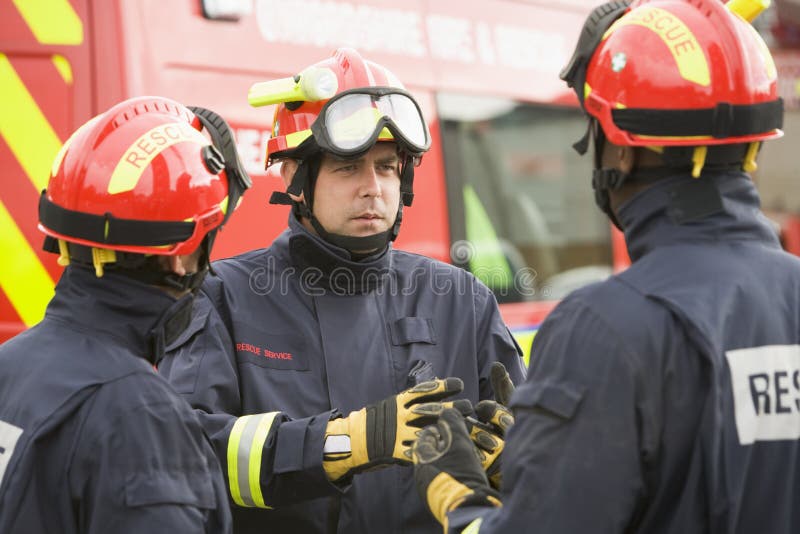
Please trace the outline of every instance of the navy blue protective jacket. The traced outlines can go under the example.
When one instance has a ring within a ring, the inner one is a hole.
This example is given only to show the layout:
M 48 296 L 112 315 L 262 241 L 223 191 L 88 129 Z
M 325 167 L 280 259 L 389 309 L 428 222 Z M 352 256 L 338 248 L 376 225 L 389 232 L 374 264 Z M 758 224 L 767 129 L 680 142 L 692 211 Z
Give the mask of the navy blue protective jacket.
M 480 532 L 521 532 L 617 534 L 638 533 L 790 534 L 800 532 L 800 264 L 800 260 L 782 251 L 773 229 L 759 209 L 759 196 L 745 173 L 704 174 L 700 180 L 675 176 L 633 197 L 619 210 L 633 266 L 604 282 L 577 291 L 563 301 L 544 323 L 534 342 L 529 375 L 511 401 L 517 418 L 504 450 L 504 508 L 484 515 Z M 463 526 L 476 510 L 462 510 L 450 515 L 455 527 Z
M 310 234 L 292 216 L 289 228 L 270 247 L 214 264 L 215 274 L 202 287 L 208 298 L 196 301 L 193 323 L 158 368 L 201 414 L 201 418 L 227 473 L 233 505 L 235 533 L 262 532 L 265 526 L 292 533 L 316 532 L 369 533 L 440 532 L 441 528 L 427 511 L 416 490 L 411 467 L 395 466 L 356 475 L 348 488 L 329 483 L 322 466 L 323 441 L 327 424 L 334 410 L 345 415 L 433 377 L 459 376 L 466 386 L 461 396 L 474 401 L 493 397 L 488 372 L 493 361 L 502 361 L 518 384 L 525 378 L 519 349 L 502 320 L 492 293 L 466 271 L 420 256 L 391 249 L 360 262 L 348 261 L 349 255 Z
M 179 325 L 180 310 L 191 297 L 177 301 L 159 290 L 109 272 L 97 280 L 93 271 L 71 266 L 64 271 L 42 322 L 0 346 L 0 532 L 7 534 L 71 533 L 128 534 L 224 533 L 230 531 L 231 522 L 224 483 L 216 457 L 193 410 L 153 368 L 154 357 Z

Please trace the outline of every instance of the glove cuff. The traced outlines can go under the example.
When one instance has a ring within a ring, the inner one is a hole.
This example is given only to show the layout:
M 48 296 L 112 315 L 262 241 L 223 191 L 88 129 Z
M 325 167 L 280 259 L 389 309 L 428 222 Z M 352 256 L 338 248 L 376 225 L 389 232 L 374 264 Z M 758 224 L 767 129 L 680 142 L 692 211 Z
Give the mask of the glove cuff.
M 502 505 L 498 493 L 487 486 L 474 489 L 459 481 L 446 472 L 441 472 L 428 484 L 426 499 L 434 516 L 441 524 L 445 524 L 447 513 L 452 511 L 461 506 L 487 506 L 498 507 Z
M 450 511 L 451 511 L 457 508 L 469 506 L 502 507 L 502 502 L 499 493 L 493 489 L 487 488 L 480 488 L 455 505 Z
M 369 460 L 366 447 L 366 410 L 362 410 L 351 412 L 348 417 L 332 419 L 328 422 L 325 434 L 326 445 L 339 437 L 345 437 L 347 440 L 340 440 L 340 444 L 349 441 L 350 449 L 344 450 L 340 447 L 336 447 L 334 451 L 323 453 L 323 467 L 329 479 L 334 482 L 348 476 L 362 464 L 366 464 Z

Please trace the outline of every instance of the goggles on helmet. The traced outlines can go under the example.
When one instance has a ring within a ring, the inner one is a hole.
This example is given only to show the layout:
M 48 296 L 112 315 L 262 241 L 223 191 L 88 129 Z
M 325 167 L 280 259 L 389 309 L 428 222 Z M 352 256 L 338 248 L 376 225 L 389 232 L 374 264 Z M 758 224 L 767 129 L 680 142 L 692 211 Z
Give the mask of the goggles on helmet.
M 370 87 L 348 90 L 338 94 L 325 103 L 318 117 L 311 126 L 311 132 L 317 145 L 323 150 L 343 158 L 358 156 L 366 152 L 379 140 L 394 140 L 413 156 L 420 156 L 429 149 L 431 141 L 429 132 L 418 104 L 409 93 L 401 89 L 392 87 Z

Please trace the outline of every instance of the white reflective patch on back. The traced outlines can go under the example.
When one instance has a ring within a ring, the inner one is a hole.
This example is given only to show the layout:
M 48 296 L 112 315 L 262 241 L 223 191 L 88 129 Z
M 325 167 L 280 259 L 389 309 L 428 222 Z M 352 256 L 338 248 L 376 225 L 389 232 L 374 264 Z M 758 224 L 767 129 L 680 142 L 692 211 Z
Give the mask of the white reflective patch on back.
M 773 345 L 760 347 L 727 351 L 726 355 L 731 372 L 736 422 L 740 444 L 747 445 L 759 441 L 795 440 L 800 438 L 800 345 Z
M 5 471 L 12 456 L 17 442 L 23 431 L 23 429 L 11 424 L 0 420 L 0 486 L 2 485 Z

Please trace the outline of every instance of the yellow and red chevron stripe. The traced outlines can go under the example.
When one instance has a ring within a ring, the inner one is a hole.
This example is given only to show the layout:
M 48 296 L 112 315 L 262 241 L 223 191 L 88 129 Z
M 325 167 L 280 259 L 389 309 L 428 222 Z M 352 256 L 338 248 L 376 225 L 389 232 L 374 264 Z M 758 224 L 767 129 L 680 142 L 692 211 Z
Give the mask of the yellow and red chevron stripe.
M 13 0 L 13 7 L 6 3 L 0 10 L 0 16 L 4 21 L 4 49 L 0 49 L 0 160 L 3 166 L 3 178 L 0 182 L 0 266 L 0 341 L 19 330 L 40 320 L 53 293 L 54 282 L 61 273 L 54 256 L 40 250 L 43 237 L 36 227 L 39 192 L 46 187 L 51 164 L 63 141 L 73 127 L 73 69 L 68 57 L 70 48 L 83 43 L 84 32 L 82 20 L 69 0 Z
M 71 45 L 78 45 L 82 44 L 84 36 L 82 21 L 70 3 L 66 0 L 12 0 L 15 6 L 40 44 Z

